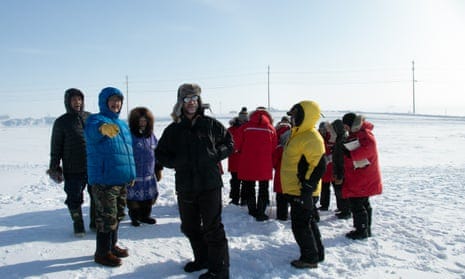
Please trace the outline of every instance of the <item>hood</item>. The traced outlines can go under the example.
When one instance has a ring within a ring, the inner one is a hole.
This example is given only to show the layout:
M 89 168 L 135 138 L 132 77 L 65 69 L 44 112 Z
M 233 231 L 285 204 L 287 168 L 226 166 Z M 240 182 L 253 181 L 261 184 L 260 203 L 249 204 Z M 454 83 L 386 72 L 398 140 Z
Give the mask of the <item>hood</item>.
M 303 131 L 314 129 L 316 124 L 318 121 L 320 117 L 320 108 L 318 104 L 316 102 L 312 101 L 302 101 L 296 105 L 300 106 L 303 112 L 303 117 L 302 121 L 300 125 L 292 128 L 293 132 L 293 134 L 302 132 Z
M 115 113 L 113 112 L 108 108 L 107 101 L 111 96 L 116 95 L 120 96 L 123 104 L 124 96 L 120 90 L 116 88 L 112 87 L 107 87 L 103 89 L 102 90 L 99 95 L 99 105 L 100 113 L 111 118 L 117 118 L 119 117 L 119 113 Z
M 67 113 L 78 113 L 84 111 L 84 95 L 79 89 L 73 88 L 71 88 L 65 91 L 64 99 L 64 103 L 66 110 Z M 71 98 L 76 95 L 81 96 L 82 100 L 82 106 L 80 111 L 78 112 L 74 110 L 71 106 Z
M 250 114 L 249 121 L 250 122 L 260 124 L 267 124 L 271 125 L 273 121 L 271 115 L 265 110 L 259 109 L 255 111 L 254 111 Z

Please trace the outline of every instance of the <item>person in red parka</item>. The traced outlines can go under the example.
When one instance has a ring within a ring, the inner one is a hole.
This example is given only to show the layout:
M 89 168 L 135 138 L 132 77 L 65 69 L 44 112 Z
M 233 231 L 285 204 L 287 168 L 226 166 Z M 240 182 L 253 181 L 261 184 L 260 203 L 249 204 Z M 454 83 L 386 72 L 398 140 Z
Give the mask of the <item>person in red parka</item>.
M 245 194 L 244 187 L 241 187 L 242 181 L 238 179 L 238 177 L 239 153 L 233 152 L 228 158 L 228 170 L 231 174 L 230 185 L 230 192 L 229 196 L 231 199 L 230 203 L 237 205 L 246 205 L 246 199 Z M 233 118 L 230 122 L 230 126 L 228 129 L 228 131 L 231 135 L 234 141 L 234 146 L 236 147 L 238 143 L 238 132 L 242 124 L 246 123 L 248 121 L 248 117 L 247 108 L 244 106 L 238 116 Z
M 358 115 L 354 113 L 348 113 L 344 115 L 342 120 L 346 129 L 350 133 L 344 145 L 345 149 L 344 162 L 344 183 L 342 189 L 343 198 L 349 199 L 350 206 L 353 217 L 355 230 L 346 234 L 346 237 L 353 239 L 363 239 L 371 236 L 372 210 L 369 200 L 370 196 L 378 195 L 382 193 L 382 185 L 381 174 L 378 159 L 378 155 L 376 141 L 372 132 L 374 125 L 364 119 L 363 115 Z
M 262 107 L 258 107 L 255 111 L 250 114 L 249 121 L 240 127 L 238 138 L 237 152 L 239 152 L 238 178 L 243 181 L 243 186 L 247 192 L 247 202 L 249 215 L 255 217 L 257 221 L 263 221 L 269 219 L 265 212 L 266 208 L 269 203 L 269 181 L 273 176 L 272 154 L 276 147 L 277 143 L 276 131 L 272 124 L 272 116 Z M 258 201 L 256 200 L 255 191 L 255 181 L 259 181 L 259 186 Z

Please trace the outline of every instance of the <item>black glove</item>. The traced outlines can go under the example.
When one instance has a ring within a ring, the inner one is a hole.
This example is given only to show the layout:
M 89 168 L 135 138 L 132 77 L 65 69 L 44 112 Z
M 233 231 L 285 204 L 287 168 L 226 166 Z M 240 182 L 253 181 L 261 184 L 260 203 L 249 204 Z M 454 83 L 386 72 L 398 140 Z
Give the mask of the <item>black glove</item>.
M 62 168 L 58 166 L 59 167 L 48 169 L 46 172 L 53 181 L 58 184 L 63 182 L 64 180 Z
M 306 183 L 304 183 L 302 184 L 300 200 L 301 200 L 302 207 L 307 210 L 313 210 L 313 200 L 312 195 L 313 191 L 313 187 L 310 187 L 310 185 L 306 185 Z

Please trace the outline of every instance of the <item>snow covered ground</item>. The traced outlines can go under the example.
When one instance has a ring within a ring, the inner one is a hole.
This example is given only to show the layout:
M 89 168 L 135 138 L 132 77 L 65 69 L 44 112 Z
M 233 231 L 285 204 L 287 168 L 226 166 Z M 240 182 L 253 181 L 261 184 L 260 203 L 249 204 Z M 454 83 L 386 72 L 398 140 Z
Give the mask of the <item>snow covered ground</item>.
M 334 217 L 335 201 L 331 199 L 331 211 L 321 213 L 320 228 L 326 250 L 326 259 L 316 270 L 296 270 L 288 263 L 300 255 L 291 232 L 290 221 L 283 222 L 273 219 L 259 224 L 249 216 L 246 209 L 228 204 L 229 178 L 228 172 L 222 177 L 225 183 L 223 219 L 229 242 L 231 262 L 231 278 L 465 278 L 465 237 L 464 233 L 465 213 L 465 118 L 438 117 L 379 114 L 367 114 L 368 120 L 375 124 L 374 132 L 377 138 L 384 185 L 384 194 L 371 199 L 374 210 L 373 237 L 362 241 L 347 240 L 343 235 L 351 229 L 352 220 L 338 220 Z M 120 228 L 120 245 L 129 248 L 130 257 L 123 259 L 123 266 L 116 268 L 101 267 L 93 262 L 95 247 L 95 233 L 90 232 L 83 238 L 75 238 L 72 233 L 72 225 L 64 204 L 63 186 L 51 182 L 45 174 L 48 164 L 51 126 L 0 127 L 0 175 L 2 183 L 0 194 L 0 278 L 197 278 L 201 272 L 186 274 L 181 267 L 193 257 L 188 241 L 181 233 L 174 193 L 174 178 L 172 170 L 165 170 L 160 187 L 161 196 L 152 211 L 159 224 L 132 227 L 126 218 Z M 168 121 L 156 122 L 156 133 L 159 138 Z M 327 113 L 327 121 L 340 117 L 343 113 Z M 88 198 L 84 205 L 86 226 L 88 221 Z M 229 119 L 221 118 L 225 125 Z M 270 216 L 276 217 L 273 208 Z

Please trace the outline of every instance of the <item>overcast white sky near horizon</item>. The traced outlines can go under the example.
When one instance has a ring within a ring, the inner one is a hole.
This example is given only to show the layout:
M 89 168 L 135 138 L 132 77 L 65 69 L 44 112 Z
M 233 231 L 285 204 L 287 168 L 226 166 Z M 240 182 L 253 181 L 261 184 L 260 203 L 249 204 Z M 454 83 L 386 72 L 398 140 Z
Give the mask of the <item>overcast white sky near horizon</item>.
M 415 61 L 416 112 L 426 114 L 465 115 L 465 0 L 420 0 L 320 1 L 240 0 L 236 1 L 194 0 L 153 1 L 147 0 L 130 1 L 116 0 L 111 1 L 3 0 L 0 4 L 0 32 L 2 39 L 0 46 L 0 114 L 12 117 L 58 116 L 64 112 L 63 93 L 69 87 L 81 88 L 86 95 L 86 109 L 97 113 L 97 95 L 104 86 L 116 86 L 126 93 L 126 75 L 129 82 L 129 109 L 138 106 L 147 106 L 157 116 L 168 116 L 175 101 L 177 87 L 184 82 L 197 82 L 203 88 L 202 99 L 211 104 L 214 113 L 225 113 L 246 106 L 252 109 L 259 105 L 268 106 L 268 64 L 270 68 L 269 82 L 270 106 L 279 109 L 288 109 L 295 103 L 304 99 L 316 100 L 323 110 L 354 110 L 380 112 L 412 112 L 412 61 Z

